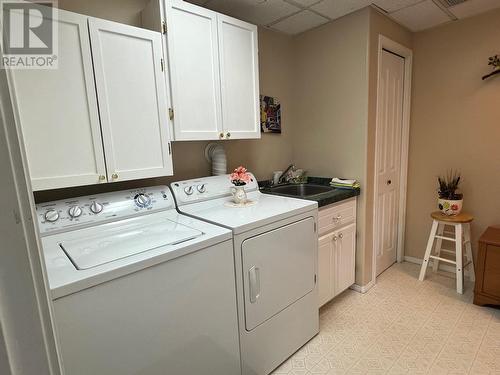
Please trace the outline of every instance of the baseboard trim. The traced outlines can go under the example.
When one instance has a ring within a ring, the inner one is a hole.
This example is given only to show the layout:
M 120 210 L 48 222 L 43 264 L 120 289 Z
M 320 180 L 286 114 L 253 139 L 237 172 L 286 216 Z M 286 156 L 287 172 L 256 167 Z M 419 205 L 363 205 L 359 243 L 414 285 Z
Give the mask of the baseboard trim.
M 439 266 L 439 270 L 451 273 L 455 273 L 455 267 L 451 266 L 452 265 L 442 264 L 445 262 L 441 262 Z M 404 261 L 411 263 L 417 264 L 421 265 L 423 263 L 423 259 L 418 258 L 409 256 L 404 256 Z M 429 266 L 427 267 L 431 267 L 433 264 L 433 259 L 429 259 Z M 464 269 L 464 275 L 468 276 L 470 272 L 466 269 Z
M 375 284 L 372 279 L 368 284 L 362 286 L 357 284 L 354 284 L 349 288 L 357 292 L 364 294 L 370 290 Z

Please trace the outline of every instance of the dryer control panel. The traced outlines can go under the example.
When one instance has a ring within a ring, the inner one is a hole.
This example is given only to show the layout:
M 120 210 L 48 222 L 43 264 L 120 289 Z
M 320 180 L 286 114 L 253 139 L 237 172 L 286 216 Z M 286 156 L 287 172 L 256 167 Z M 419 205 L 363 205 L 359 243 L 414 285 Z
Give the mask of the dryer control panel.
M 40 231 L 42 235 L 50 233 L 77 229 L 81 227 L 112 221 L 147 213 L 176 208 L 170 191 L 167 186 L 150 187 L 71 198 L 36 204 L 36 210 Z
M 176 200 L 177 204 L 179 207 L 187 204 L 199 202 L 231 195 L 231 190 L 234 186 L 230 180 L 230 175 L 223 175 L 219 176 L 214 176 L 197 179 L 187 180 L 175 182 L 170 185 Z M 245 185 L 245 191 L 249 192 L 258 190 L 258 184 L 256 179 L 251 173 L 251 181 Z

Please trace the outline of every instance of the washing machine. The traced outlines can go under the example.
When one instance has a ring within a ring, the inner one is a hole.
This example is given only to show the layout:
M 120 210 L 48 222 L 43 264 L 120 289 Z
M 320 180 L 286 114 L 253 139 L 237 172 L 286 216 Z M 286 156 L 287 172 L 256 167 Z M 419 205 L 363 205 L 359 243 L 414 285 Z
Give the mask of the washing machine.
M 55 324 L 62 364 L 67 375 L 148 375 L 241 374 L 232 235 L 230 230 L 179 214 L 176 210 L 170 190 L 165 186 L 152 187 L 74 198 L 37 204 L 37 213 L 42 245 L 53 302 Z
M 231 230 L 233 234 L 233 243 L 237 292 L 238 317 L 242 367 L 242 373 L 246 375 L 260 375 L 269 373 L 318 333 L 319 321 L 317 302 L 317 203 L 312 201 L 262 194 L 254 177 L 245 187 L 248 199 L 245 204 L 239 205 L 232 203 L 230 175 L 223 175 L 175 182 L 170 185 L 174 195 L 179 212 Z

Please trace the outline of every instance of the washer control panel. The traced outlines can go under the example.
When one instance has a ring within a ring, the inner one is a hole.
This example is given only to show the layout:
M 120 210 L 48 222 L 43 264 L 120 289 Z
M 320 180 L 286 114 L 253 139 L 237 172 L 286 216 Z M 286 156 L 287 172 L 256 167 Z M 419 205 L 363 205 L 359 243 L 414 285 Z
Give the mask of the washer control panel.
M 230 182 L 230 175 L 223 175 L 221 176 L 215 176 L 198 179 L 188 180 L 175 182 L 170 185 L 178 205 L 180 206 L 187 204 L 218 198 L 231 195 L 231 189 L 234 185 Z M 252 180 L 245 187 L 246 192 L 258 190 L 258 186 L 257 181 L 252 174 Z
M 36 204 L 37 218 L 42 235 L 56 231 L 73 230 L 79 227 L 128 217 L 136 215 L 142 212 L 153 212 L 168 209 L 175 209 L 174 201 L 170 191 L 167 186 L 152 187 L 107 193 L 93 195 Z

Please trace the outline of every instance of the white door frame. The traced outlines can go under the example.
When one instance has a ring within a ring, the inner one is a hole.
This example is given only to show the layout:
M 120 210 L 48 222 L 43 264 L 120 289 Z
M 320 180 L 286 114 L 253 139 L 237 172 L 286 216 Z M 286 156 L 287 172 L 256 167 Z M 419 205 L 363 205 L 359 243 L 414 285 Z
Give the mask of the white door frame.
M 9 238 L 8 245 L 0 248 L 0 274 L 4 275 L 0 281 L 0 373 L 8 375 L 22 374 L 29 375 L 60 375 L 62 371 L 60 366 L 52 316 L 52 305 L 44 261 L 36 228 L 37 227 L 35 207 L 20 128 L 16 126 L 13 103 L 9 91 L 7 77 L 11 72 L 0 68 L 0 170 L 2 177 L 0 181 L 0 192 L 8 198 L 0 214 L 0 238 Z M 0 46 L 0 58 L 3 58 L 3 47 Z
M 397 263 L 402 262 L 404 257 L 404 240 L 405 228 L 406 206 L 407 184 L 408 159 L 409 143 L 410 115 L 412 66 L 413 54 L 412 50 L 388 38 L 383 35 L 379 34 L 378 47 L 377 98 L 377 104 L 375 146 L 375 169 L 378 163 L 378 159 L 379 135 L 377 129 L 379 128 L 378 103 L 380 97 L 381 67 L 382 54 L 383 50 L 387 50 L 400 56 L 405 59 L 404 69 L 402 130 L 401 139 L 401 164 L 399 194 L 398 227 L 397 254 Z M 376 248 L 378 241 L 378 234 L 376 231 L 376 222 L 378 185 L 378 181 L 376 173 L 374 173 L 374 199 L 373 222 L 373 237 L 372 282 L 376 283 L 376 261 L 377 257 Z

